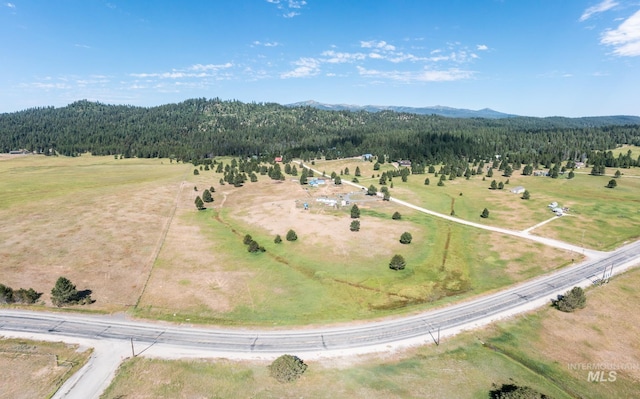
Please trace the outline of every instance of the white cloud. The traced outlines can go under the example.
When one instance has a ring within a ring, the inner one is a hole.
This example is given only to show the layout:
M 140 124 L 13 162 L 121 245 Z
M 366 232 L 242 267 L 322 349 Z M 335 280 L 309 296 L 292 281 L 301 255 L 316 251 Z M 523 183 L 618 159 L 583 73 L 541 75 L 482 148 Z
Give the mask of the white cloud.
M 8 2 L 4 4 L 5 6 L 9 8 L 14 9 L 16 8 L 15 4 Z
M 274 47 L 280 46 L 281 44 L 277 42 L 267 42 L 255 41 L 251 44 L 254 46 Z
M 281 78 L 298 78 L 305 77 L 314 76 L 318 74 L 320 70 L 320 66 L 321 62 L 314 58 L 302 58 L 297 61 L 293 64 L 298 66 L 294 70 L 281 74 Z
M 607 45 L 615 47 L 613 53 L 620 56 L 640 56 L 640 10 L 639 10 L 623 22 L 615 29 L 611 29 L 606 31 L 602 34 L 601 43 Z
M 579 20 L 582 22 L 587 20 L 595 14 L 607 11 L 612 8 L 619 4 L 614 0 L 603 0 L 602 2 L 594 6 L 588 8 L 584 11 Z
M 397 48 L 394 46 L 389 44 L 385 41 L 361 41 L 360 43 L 362 48 L 373 48 L 382 50 L 387 51 L 393 51 Z
M 359 66 L 358 71 L 361 76 L 369 78 L 380 78 L 389 79 L 405 83 L 420 82 L 430 82 L 453 81 L 468 79 L 474 75 L 473 71 L 462 70 L 454 68 L 446 70 L 435 70 L 425 69 L 421 71 L 384 71 L 367 69 Z
M 301 14 L 299 11 L 293 11 L 296 10 L 300 10 L 307 4 L 306 0 L 288 0 L 284 1 L 278 0 L 266 0 L 268 3 L 276 5 L 277 8 L 284 11 L 282 15 L 285 18 L 292 18 Z
M 188 70 L 197 71 L 217 71 L 217 70 L 230 68 L 234 65 L 231 63 L 226 63 L 224 64 L 209 64 L 205 65 L 201 64 L 195 64 L 188 68 Z
M 483 44 L 480 44 L 476 46 L 476 49 L 479 51 L 483 51 L 488 50 L 488 46 L 487 46 Z
M 304 0 L 289 0 L 288 3 L 289 8 L 294 8 L 299 9 L 308 3 Z
M 364 60 L 367 56 L 362 53 L 350 53 L 338 52 L 331 50 L 327 50 L 329 51 L 324 51 L 321 55 L 328 58 L 323 59 L 324 62 L 335 64 L 342 63 L 348 63 L 356 61 Z

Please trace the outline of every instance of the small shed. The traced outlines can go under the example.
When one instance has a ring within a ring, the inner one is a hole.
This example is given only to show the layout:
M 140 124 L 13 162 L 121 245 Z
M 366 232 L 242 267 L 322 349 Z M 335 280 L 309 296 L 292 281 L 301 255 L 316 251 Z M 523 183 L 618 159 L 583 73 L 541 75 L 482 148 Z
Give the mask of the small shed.
M 412 164 L 410 160 L 399 160 L 398 162 L 399 166 L 411 167 Z
M 521 194 L 525 192 L 525 187 L 521 186 L 516 186 L 509 191 L 514 194 Z

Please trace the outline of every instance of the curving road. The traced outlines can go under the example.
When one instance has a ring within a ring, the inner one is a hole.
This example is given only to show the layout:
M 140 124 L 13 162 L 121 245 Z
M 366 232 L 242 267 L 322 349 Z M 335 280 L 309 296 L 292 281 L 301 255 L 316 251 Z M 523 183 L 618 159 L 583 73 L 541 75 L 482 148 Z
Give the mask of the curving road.
M 498 292 L 470 299 L 464 302 L 410 316 L 354 325 L 298 330 L 272 330 L 205 328 L 128 320 L 111 316 L 84 315 L 0 309 L 0 335 L 28 337 L 39 339 L 77 341 L 96 348 L 89 362 L 53 396 L 66 399 L 99 397 L 114 375 L 119 364 L 128 354 L 129 344 L 134 356 L 143 352 L 160 357 L 214 357 L 218 356 L 250 358 L 274 357 L 283 353 L 292 353 L 323 356 L 343 355 L 348 352 L 368 352 L 430 341 L 438 342 L 440 337 L 454 334 L 462 330 L 469 329 L 546 304 L 573 286 L 588 286 L 602 278 L 640 264 L 640 240 L 608 253 L 591 250 L 554 240 L 528 234 L 533 228 L 522 231 L 516 231 L 479 224 L 428 210 L 391 197 L 394 202 L 437 217 L 479 228 L 517 236 L 586 255 L 589 260 Z M 359 184 L 343 182 L 362 189 Z
M 241 353 L 252 354 L 339 351 L 343 349 L 372 347 L 419 338 L 424 338 L 439 331 L 444 335 L 492 321 L 549 301 L 573 286 L 586 286 L 603 276 L 605 269 L 613 267 L 617 272 L 640 263 L 640 240 L 614 251 L 599 259 L 587 261 L 499 292 L 440 309 L 433 310 L 413 316 L 363 324 L 308 330 L 252 330 L 199 328 L 114 319 L 103 316 L 84 316 L 13 310 L 0 310 L 0 331 L 18 331 L 58 336 L 143 342 L 150 345 L 167 344 L 184 348 L 235 354 Z

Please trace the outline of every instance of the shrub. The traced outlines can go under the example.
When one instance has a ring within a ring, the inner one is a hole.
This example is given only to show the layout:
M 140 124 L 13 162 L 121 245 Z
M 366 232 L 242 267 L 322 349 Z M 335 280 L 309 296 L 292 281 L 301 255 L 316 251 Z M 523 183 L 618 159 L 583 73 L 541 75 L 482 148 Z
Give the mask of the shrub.
M 294 230 L 290 229 L 287 233 L 286 238 L 287 241 L 295 241 L 298 239 L 297 235 Z
M 282 242 L 281 236 L 278 233 L 274 239 L 274 243 L 278 244 Z
M 549 397 L 529 387 L 525 386 L 518 386 L 514 384 L 504 384 L 499 388 L 493 389 L 489 394 L 489 399 L 549 399 Z
M 252 236 L 248 234 L 246 234 L 243 239 L 243 244 L 248 245 L 253 241 Z
M 392 219 L 395 220 L 399 220 L 401 219 L 401 215 L 400 213 L 396 211 L 392 216 Z
M 360 227 L 360 221 L 356 220 L 351 221 L 350 230 L 356 232 L 354 231 L 359 231 Z
M 306 370 L 308 366 L 299 358 L 296 356 L 286 354 L 277 358 L 269 367 L 270 375 L 280 382 L 292 382 L 299 378 Z
M 553 304 L 558 310 L 565 312 L 572 312 L 578 309 L 583 309 L 586 305 L 586 296 L 583 289 L 579 287 L 574 287 L 563 295 L 559 295 L 557 300 L 554 301 Z
M 484 208 L 480 216 L 483 218 L 488 218 L 489 216 L 489 210 L 486 208 Z
M 400 243 L 405 244 L 410 244 L 412 240 L 412 235 L 408 232 L 403 232 L 400 238 Z
M 397 254 L 392 257 L 392 258 L 389 264 L 389 268 L 393 270 L 401 270 L 405 268 L 406 264 L 406 262 L 402 255 Z

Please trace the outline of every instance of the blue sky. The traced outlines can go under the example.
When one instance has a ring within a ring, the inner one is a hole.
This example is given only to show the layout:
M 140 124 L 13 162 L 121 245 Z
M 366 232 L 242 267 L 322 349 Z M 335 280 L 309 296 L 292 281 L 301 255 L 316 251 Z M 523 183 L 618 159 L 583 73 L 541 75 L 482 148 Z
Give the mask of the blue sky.
M 320 102 L 365 105 L 444 106 L 473 109 L 487 108 L 520 115 L 545 116 L 640 115 L 640 0 L 386 0 L 349 1 L 343 0 L 208 0 L 188 1 L 0 0 L 0 112 L 10 112 L 32 107 L 63 106 L 80 99 L 116 104 L 152 106 L 198 97 L 287 104 L 312 99 Z

